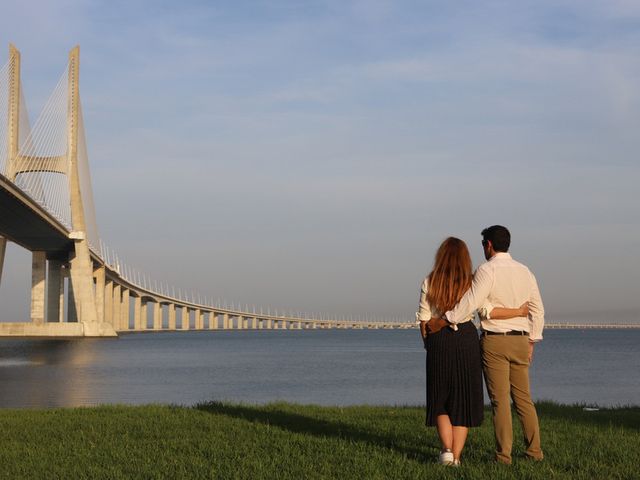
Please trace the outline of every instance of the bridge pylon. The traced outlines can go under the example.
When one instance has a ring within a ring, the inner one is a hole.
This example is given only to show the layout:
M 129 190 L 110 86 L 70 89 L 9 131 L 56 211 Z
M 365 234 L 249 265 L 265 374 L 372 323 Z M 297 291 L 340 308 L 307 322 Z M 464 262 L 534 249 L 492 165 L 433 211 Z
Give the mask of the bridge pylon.
M 15 181 L 16 176 L 14 167 L 15 159 L 18 155 L 20 102 L 20 64 L 21 58 L 20 53 L 14 45 L 10 43 L 9 48 L 8 89 L 7 134 L 7 147 L 6 170 L 5 174 L 11 181 Z M 2 278 L 4 261 L 6 250 L 7 239 L 0 236 L 0 285 Z
M 116 335 L 113 325 L 99 321 L 97 304 L 94 289 L 94 275 L 88 240 L 87 226 L 81 189 L 78 156 L 78 149 L 80 114 L 79 75 L 79 46 L 75 46 L 69 54 L 67 132 L 67 162 L 72 225 L 73 230 L 71 236 L 74 242 L 74 249 L 69 255 L 70 271 L 70 278 L 73 288 L 74 302 L 78 318 L 84 323 L 85 336 L 95 336 Z
M 41 326 L 44 335 L 61 323 L 64 307 L 61 302 L 64 297 L 64 279 L 68 274 L 68 310 L 69 322 L 79 322 L 83 336 L 117 336 L 113 324 L 104 322 L 101 305 L 97 305 L 94 284 L 94 267 L 89 244 L 89 237 L 84 199 L 82 188 L 91 188 L 81 178 L 78 155 L 80 131 L 82 122 L 79 91 L 79 46 L 74 47 L 69 54 L 67 81 L 66 122 L 66 153 L 44 154 L 27 141 L 25 147 L 19 144 L 25 132 L 20 132 L 21 118 L 26 112 L 20 111 L 23 107 L 20 76 L 20 52 L 11 44 L 9 50 L 8 106 L 5 172 L 1 172 L 12 182 L 16 182 L 18 175 L 41 172 L 45 174 L 61 174 L 67 177 L 71 230 L 69 237 L 72 242 L 67 258 L 60 258 L 59 252 L 53 255 L 46 251 L 32 251 L 31 325 L 28 331 L 36 333 Z M 0 280 L 2 274 L 7 238 L 0 238 Z M 20 148 L 26 148 L 28 153 L 22 152 Z M 105 300 L 98 295 L 100 301 Z

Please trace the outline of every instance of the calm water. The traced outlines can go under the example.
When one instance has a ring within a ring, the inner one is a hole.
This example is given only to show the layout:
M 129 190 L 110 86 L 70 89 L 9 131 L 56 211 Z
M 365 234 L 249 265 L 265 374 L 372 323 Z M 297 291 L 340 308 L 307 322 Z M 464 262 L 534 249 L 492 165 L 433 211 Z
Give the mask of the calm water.
M 215 400 L 226 400 L 259 403 L 277 400 L 322 404 L 424 404 L 424 353 L 416 330 L 354 330 L 197 332 L 125 335 L 118 339 L 55 341 L 0 340 L 0 407 L 39 407 L 93 405 L 103 403 L 164 403 L 187 404 Z M 531 373 L 534 397 L 562 402 L 607 405 L 640 404 L 640 330 L 550 330 L 545 333 L 545 341 L 538 346 Z

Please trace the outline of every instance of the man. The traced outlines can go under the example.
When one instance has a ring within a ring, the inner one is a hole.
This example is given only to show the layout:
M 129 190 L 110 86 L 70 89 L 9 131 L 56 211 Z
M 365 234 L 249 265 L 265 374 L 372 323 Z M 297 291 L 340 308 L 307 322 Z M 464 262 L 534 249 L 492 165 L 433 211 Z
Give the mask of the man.
M 529 302 L 529 317 L 519 317 L 506 320 L 493 320 L 489 317 L 481 318 L 483 367 L 488 391 L 492 406 L 496 445 L 496 461 L 510 465 L 513 439 L 510 398 L 512 398 L 523 429 L 527 458 L 541 461 L 544 455 L 541 449 L 538 417 L 530 395 L 529 382 L 529 366 L 531 362 L 535 343 L 541 340 L 544 323 L 544 309 L 535 277 L 526 266 L 513 260 L 508 252 L 510 244 L 510 233 L 506 227 L 495 225 L 482 231 L 484 255 L 487 261 L 477 269 L 472 285 L 453 310 L 446 312 L 445 318 L 433 319 L 428 324 L 429 333 L 435 333 L 448 324 L 457 324 L 483 305 L 486 300 L 495 307 L 516 308 L 525 302 Z

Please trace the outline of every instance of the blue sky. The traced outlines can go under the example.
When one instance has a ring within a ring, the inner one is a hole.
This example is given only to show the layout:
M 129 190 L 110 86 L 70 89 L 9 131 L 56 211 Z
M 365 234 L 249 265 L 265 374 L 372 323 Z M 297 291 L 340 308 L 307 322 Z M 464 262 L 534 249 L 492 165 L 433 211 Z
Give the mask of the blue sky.
M 218 2 L 84 1 L 66 0 L 57 2 L 4 2 L 0 19 L 0 44 L 15 43 L 23 53 L 23 83 L 32 123 L 63 70 L 69 48 L 81 45 L 81 91 L 100 233 L 123 260 L 165 282 L 228 301 L 335 314 L 409 318 L 415 310 L 419 283 L 430 267 L 436 247 L 449 234 L 467 240 L 477 265 L 481 260 L 479 231 L 490 224 L 503 223 L 513 230 L 513 256 L 529 264 L 538 277 L 550 320 L 590 316 L 610 320 L 640 317 L 640 210 L 637 198 L 640 109 L 640 4 L 633 1 L 420 1 Z M 25 316 L 29 278 L 29 255 L 13 246 L 0 290 L 2 318 Z

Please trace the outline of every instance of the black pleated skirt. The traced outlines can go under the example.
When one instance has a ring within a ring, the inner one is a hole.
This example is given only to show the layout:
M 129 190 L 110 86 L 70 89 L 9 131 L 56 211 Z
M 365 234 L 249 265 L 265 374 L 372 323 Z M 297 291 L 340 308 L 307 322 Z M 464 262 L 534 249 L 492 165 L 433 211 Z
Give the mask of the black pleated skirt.
M 479 427 L 483 420 L 482 360 L 478 332 L 473 322 L 466 322 L 458 325 L 458 332 L 446 327 L 437 333 L 428 336 L 426 343 L 427 352 L 426 365 L 426 425 L 435 427 L 437 416 L 447 414 L 453 426 Z

